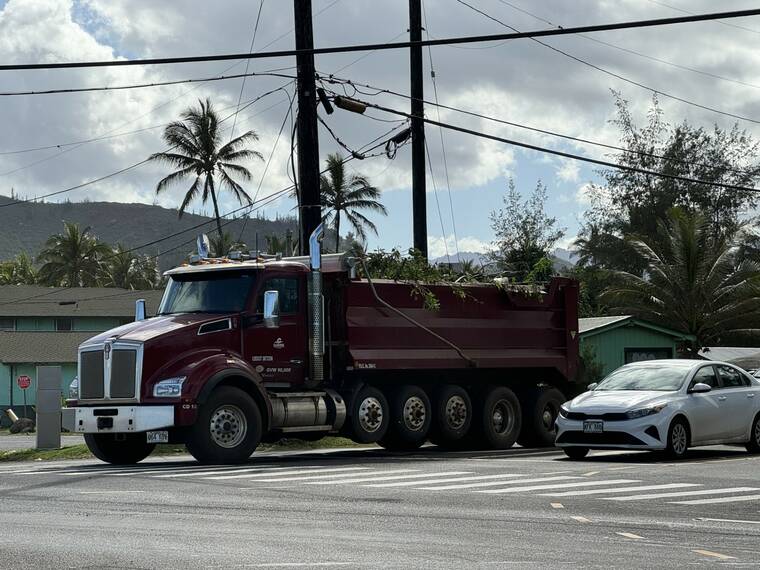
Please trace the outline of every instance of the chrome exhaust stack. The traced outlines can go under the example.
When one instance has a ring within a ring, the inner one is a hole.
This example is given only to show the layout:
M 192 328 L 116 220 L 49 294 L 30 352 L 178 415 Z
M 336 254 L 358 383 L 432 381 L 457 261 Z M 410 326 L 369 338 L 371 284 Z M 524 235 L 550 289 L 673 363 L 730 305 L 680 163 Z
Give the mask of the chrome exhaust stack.
M 310 373 L 306 385 L 310 388 L 320 386 L 324 380 L 324 316 L 321 269 L 321 242 L 324 237 L 324 224 L 322 223 L 314 230 L 309 239 L 310 271 L 308 286 L 309 334 L 309 349 Z

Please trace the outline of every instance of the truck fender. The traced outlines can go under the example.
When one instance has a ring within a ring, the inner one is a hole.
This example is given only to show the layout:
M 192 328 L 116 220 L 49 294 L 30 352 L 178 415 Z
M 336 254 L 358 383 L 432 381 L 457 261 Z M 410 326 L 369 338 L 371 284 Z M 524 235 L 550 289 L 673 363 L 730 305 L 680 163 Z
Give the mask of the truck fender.
M 243 382 L 225 382 L 229 385 L 232 385 L 240 388 L 252 396 L 261 409 L 262 413 L 263 427 L 266 432 L 270 429 L 270 425 L 272 413 L 272 407 L 271 402 L 267 393 L 263 386 L 263 382 L 261 378 L 257 376 L 240 369 L 226 369 L 216 373 L 207 380 L 197 397 L 197 402 L 200 406 L 205 403 L 215 388 L 230 378 L 240 378 Z

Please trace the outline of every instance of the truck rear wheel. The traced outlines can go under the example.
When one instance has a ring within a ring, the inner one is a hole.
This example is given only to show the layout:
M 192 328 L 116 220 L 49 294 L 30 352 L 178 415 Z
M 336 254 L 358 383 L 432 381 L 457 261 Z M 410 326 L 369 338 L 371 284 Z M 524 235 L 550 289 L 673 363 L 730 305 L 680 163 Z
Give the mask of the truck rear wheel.
M 522 447 L 549 447 L 554 445 L 556 434 L 555 422 L 561 405 L 566 399 L 560 391 L 554 388 L 536 388 L 525 395 L 521 402 L 522 406 L 522 428 L 517 441 Z
M 456 385 L 444 385 L 437 391 L 433 406 L 433 414 L 430 441 L 439 446 L 446 448 L 457 448 L 469 431 L 472 420 L 472 403 L 468 393 L 464 388 Z
M 423 389 L 415 385 L 404 385 L 394 392 L 390 400 L 390 410 L 391 420 L 387 435 L 378 442 L 387 449 L 403 451 L 416 449 L 425 443 L 431 425 L 432 417 L 430 400 Z
M 347 426 L 350 430 L 348 434 L 351 439 L 358 443 L 375 443 L 384 437 L 389 427 L 390 417 L 388 403 L 382 392 L 373 386 L 366 385 L 357 392 L 352 401 L 348 414 Z
M 95 457 L 107 463 L 119 465 L 134 464 L 148 457 L 155 448 L 155 444 L 147 444 L 145 433 L 137 433 L 115 434 L 101 433 L 91 434 L 83 434 L 86 445 Z
M 513 446 L 521 429 L 521 414 L 519 402 L 513 391 L 505 387 L 497 386 L 486 390 L 484 399 L 473 424 L 474 431 L 473 436 L 491 449 L 507 449 Z
M 260 410 L 251 397 L 240 389 L 228 386 L 224 386 L 215 390 L 199 410 L 197 421 L 191 428 L 186 443 L 188 450 L 199 462 L 207 464 L 230 464 L 246 462 L 259 444 L 262 434 L 262 423 Z

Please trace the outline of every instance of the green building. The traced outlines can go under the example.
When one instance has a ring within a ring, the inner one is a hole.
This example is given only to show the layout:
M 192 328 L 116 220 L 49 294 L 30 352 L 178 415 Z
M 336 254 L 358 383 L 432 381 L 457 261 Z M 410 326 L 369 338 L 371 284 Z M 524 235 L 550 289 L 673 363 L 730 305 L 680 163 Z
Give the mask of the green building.
M 77 346 L 96 334 L 134 320 L 135 300 L 146 299 L 148 315 L 156 313 L 162 295 L 162 291 L 130 291 L 114 288 L 51 288 L 35 286 L 0 286 L 0 412 L 11 407 L 21 416 L 25 394 L 17 387 L 17 377 L 25 375 L 32 379 L 31 387 L 26 391 L 27 405 L 35 404 L 36 370 L 37 365 L 61 365 L 63 374 L 61 391 L 67 394 L 68 387 L 77 372 Z M 0 413 L 1 421 L 8 423 L 4 414 Z
M 693 336 L 634 318 L 633 316 L 613 316 L 609 317 L 579 318 L 579 330 L 581 354 L 592 351 L 597 362 L 601 367 L 602 376 L 625 364 L 644 360 L 678 358 L 679 347 L 685 342 L 694 340 Z

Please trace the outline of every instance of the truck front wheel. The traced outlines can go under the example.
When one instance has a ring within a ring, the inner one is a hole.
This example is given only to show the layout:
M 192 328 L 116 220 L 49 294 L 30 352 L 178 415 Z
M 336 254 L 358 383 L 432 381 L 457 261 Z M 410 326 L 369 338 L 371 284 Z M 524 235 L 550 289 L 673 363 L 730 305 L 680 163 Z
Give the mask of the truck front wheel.
M 124 434 L 102 433 L 88 433 L 84 435 L 85 442 L 92 454 L 99 459 L 110 464 L 124 465 L 137 463 L 150 455 L 155 448 L 155 444 L 147 444 L 145 433 L 128 433 Z
M 246 462 L 259 444 L 262 434 L 262 423 L 261 414 L 258 407 L 251 397 L 240 389 L 228 386 L 224 386 L 214 391 L 199 411 L 197 421 L 190 429 L 186 443 L 189 452 L 200 462 L 206 464 L 232 464 Z
M 412 385 L 404 385 L 391 395 L 390 410 L 391 422 L 386 436 L 378 442 L 388 450 L 407 451 L 416 449 L 425 443 L 431 424 L 432 417 L 430 400 L 424 390 L 418 386 Z

